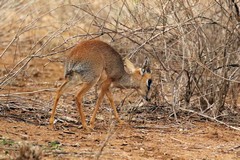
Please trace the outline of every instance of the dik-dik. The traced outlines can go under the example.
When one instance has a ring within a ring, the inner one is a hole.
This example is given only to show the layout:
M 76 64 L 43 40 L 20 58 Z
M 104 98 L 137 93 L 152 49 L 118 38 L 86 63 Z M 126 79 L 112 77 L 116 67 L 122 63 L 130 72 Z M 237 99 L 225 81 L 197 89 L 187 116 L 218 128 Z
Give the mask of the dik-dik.
M 114 115 L 116 119 L 120 124 L 123 123 L 118 114 L 116 107 L 114 103 L 113 96 L 110 90 L 110 87 L 116 87 L 124 89 L 127 88 L 131 88 L 135 89 L 147 100 L 149 100 L 149 92 L 152 82 L 150 69 L 149 64 L 145 64 L 143 68 L 135 68 L 133 64 L 127 59 L 123 60 L 117 51 L 114 50 L 111 46 L 106 43 L 99 40 L 88 40 L 80 43 L 67 55 L 65 65 L 65 80 L 56 93 L 55 101 L 52 109 L 52 113 L 50 119 L 50 125 L 53 126 L 54 118 L 58 101 L 60 97 L 67 88 L 71 86 L 75 86 L 80 85 L 79 91 L 76 95 L 76 101 L 81 120 L 82 125 L 84 129 L 89 129 L 86 123 L 85 116 L 83 111 L 82 102 L 83 97 L 86 92 L 96 84 L 100 84 L 100 91 L 93 114 L 90 121 L 90 129 L 94 128 L 95 117 L 101 103 L 105 94 L 108 99 L 113 110 Z M 124 64 L 128 71 L 127 73 L 124 68 Z

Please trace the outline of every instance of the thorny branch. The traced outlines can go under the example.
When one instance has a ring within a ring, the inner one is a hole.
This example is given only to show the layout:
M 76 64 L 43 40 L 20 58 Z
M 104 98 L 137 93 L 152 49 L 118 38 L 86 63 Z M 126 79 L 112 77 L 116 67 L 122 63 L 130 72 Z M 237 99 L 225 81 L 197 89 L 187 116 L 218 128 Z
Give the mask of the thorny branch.
M 158 87 L 153 95 L 155 101 L 150 104 L 155 105 L 161 103 L 161 97 L 164 97 L 165 104 L 172 109 L 170 115 L 174 114 L 176 121 L 182 108 L 206 115 L 205 118 L 212 117 L 217 117 L 223 112 L 227 112 L 229 117 L 234 116 L 238 117 L 239 113 L 239 102 L 238 98 L 240 80 L 239 65 L 234 65 L 240 63 L 239 49 L 240 43 L 239 16 L 239 1 L 232 0 L 227 2 L 220 0 L 212 1 L 206 4 L 196 1 L 190 0 L 184 1 L 180 0 L 172 1 L 135 1 L 118 0 L 108 3 L 104 3 L 99 9 L 91 3 L 76 3 L 70 2 L 58 3 L 54 6 L 49 6 L 45 3 L 38 2 L 36 6 L 35 1 L 22 1 L 18 3 L 16 10 L 13 10 L 8 3 L 0 6 L 0 13 L 12 13 L 6 18 L 1 18 L 0 27 L 0 31 L 6 31 L 0 33 L 0 89 L 1 93 L 0 99 L 6 95 L 10 98 L 15 94 L 22 94 L 19 91 L 11 90 L 12 82 L 18 82 L 20 78 L 24 79 L 24 73 L 32 74 L 29 68 L 34 59 L 48 59 L 50 65 L 54 59 L 61 60 L 62 54 L 69 51 L 75 44 L 84 39 L 91 39 L 98 38 L 108 42 L 124 57 L 131 58 L 139 67 L 146 57 L 151 58 L 154 82 Z M 22 93 L 36 94 L 42 90 L 36 89 L 31 91 Z M 11 62 L 7 61 L 10 56 L 14 60 Z M 12 94 L 6 94 L 10 89 Z M 235 121 L 239 122 L 239 118 L 235 118 Z M 216 119 L 215 121 L 222 124 Z M 237 115 L 232 114 L 237 112 Z

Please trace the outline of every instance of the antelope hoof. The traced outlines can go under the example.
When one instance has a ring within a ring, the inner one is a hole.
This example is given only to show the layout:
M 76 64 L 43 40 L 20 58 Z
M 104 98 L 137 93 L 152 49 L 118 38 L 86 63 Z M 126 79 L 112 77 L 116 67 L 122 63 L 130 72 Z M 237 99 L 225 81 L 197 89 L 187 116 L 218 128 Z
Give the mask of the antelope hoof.
M 50 118 L 48 127 L 51 129 L 54 129 L 54 119 Z
M 54 118 L 50 118 L 49 120 L 49 124 L 52 125 L 53 125 L 54 121 Z
M 90 131 L 95 131 L 94 126 L 89 126 L 88 129 Z
M 90 127 L 86 125 L 87 126 L 82 126 L 83 130 L 84 130 L 88 132 L 95 130 L 90 126 Z
M 54 125 L 50 123 L 48 126 L 49 129 L 54 130 Z
M 94 131 L 94 124 L 90 124 L 89 129 L 92 131 Z
M 83 130 L 87 132 L 90 132 L 95 131 L 93 130 L 95 129 L 90 126 L 86 126 L 88 127 L 83 127 Z

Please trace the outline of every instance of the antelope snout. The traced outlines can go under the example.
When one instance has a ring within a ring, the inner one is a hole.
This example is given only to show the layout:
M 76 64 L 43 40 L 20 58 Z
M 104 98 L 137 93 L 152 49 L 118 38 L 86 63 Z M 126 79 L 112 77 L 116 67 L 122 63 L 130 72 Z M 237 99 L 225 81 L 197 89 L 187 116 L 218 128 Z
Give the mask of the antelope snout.
M 145 96 L 144 99 L 148 102 L 152 101 L 151 100 L 151 99 L 147 97 L 149 96 Z
M 144 99 L 148 102 L 150 102 L 151 98 L 150 90 L 144 90 L 146 91 L 138 90 L 143 99 Z

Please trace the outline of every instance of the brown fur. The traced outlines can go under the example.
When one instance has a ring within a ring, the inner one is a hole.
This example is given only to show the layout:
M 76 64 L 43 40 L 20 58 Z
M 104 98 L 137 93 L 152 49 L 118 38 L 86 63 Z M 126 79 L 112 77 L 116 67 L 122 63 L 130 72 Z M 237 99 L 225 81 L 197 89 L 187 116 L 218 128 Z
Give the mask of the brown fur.
M 65 69 L 65 76 L 66 80 L 58 90 L 56 96 L 50 120 L 50 124 L 53 125 L 54 117 L 58 101 L 61 95 L 69 86 L 74 85 L 81 84 L 81 88 L 76 96 L 76 101 L 81 119 L 83 128 L 87 128 L 85 117 L 82 106 L 81 102 L 84 94 L 93 86 L 97 83 L 101 83 L 101 88 L 93 115 L 90 121 L 90 128 L 94 128 L 94 123 L 97 112 L 105 94 L 108 97 L 116 119 L 121 123 L 121 121 L 118 115 L 116 108 L 114 104 L 113 97 L 109 89 L 110 86 L 114 87 L 125 88 L 133 88 L 139 91 L 141 95 L 148 99 L 148 94 L 150 86 L 146 86 L 151 78 L 151 73 L 147 72 L 143 73 L 141 68 L 136 69 L 132 63 L 128 60 L 125 61 L 126 66 L 132 73 L 127 73 L 124 68 L 124 63 L 121 57 L 111 46 L 104 42 L 97 40 L 88 40 L 80 43 L 66 56 Z

